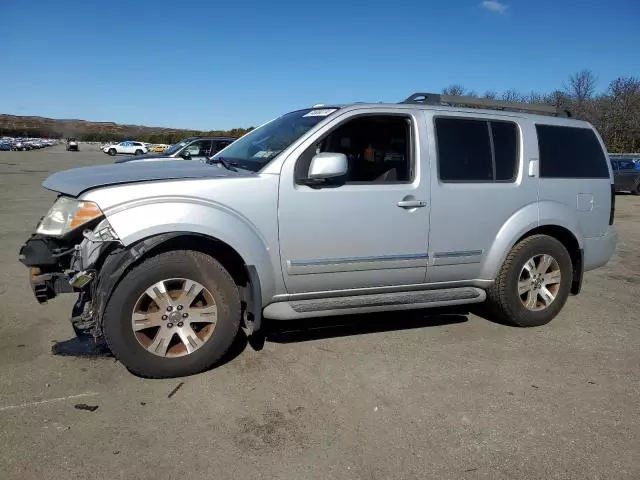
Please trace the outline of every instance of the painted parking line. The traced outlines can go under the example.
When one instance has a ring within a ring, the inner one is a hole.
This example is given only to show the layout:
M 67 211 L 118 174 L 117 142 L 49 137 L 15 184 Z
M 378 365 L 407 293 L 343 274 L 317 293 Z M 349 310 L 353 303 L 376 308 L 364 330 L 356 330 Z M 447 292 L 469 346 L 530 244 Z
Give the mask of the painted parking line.
M 96 392 L 87 392 L 79 394 L 63 397 L 49 399 L 32 402 L 28 402 L 16 405 L 12 405 L 4 406 L 0 407 L 0 412 L 30 407 L 43 405 L 51 403 L 62 402 L 68 400 L 87 397 L 97 396 L 99 394 Z

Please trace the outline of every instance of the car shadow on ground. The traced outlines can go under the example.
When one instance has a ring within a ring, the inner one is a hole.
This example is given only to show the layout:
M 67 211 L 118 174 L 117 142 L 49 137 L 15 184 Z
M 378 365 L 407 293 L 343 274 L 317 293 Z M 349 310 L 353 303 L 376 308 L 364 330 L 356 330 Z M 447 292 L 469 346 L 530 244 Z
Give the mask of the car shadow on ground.
M 468 309 L 457 309 L 439 310 L 431 309 L 429 310 L 420 310 L 388 312 L 369 314 L 315 318 L 287 321 L 275 321 L 263 320 L 262 335 L 249 337 L 249 342 L 252 348 L 259 351 L 265 342 L 282 343 L 296 343 L 324 339 L 384 332 L 441 326 L 468 322 Z
M 248 337 L 243 330 L 239 331 L 232 345 L 224 356 L 211 369 L 217 368 L 232 361 L 244 352 L 248 344 L 255 350 L 261 350 L 266 342 L 285 344 L 376 333 L 434 327 L 463 323 L 468 321 L 469 309 L 451 308 L 443 309 L 416 310 L 305 319 L 301 320 L 277 321 L 263 320 L 263 327 L 260 333 Z M 59 356 L 66 356 L 91 359 L 102 358 L 114 358 L 106 346 L 96 345 L 90 337 L 75 337 L 64 341 L 56 342 L 52 345 L 52 354 Z

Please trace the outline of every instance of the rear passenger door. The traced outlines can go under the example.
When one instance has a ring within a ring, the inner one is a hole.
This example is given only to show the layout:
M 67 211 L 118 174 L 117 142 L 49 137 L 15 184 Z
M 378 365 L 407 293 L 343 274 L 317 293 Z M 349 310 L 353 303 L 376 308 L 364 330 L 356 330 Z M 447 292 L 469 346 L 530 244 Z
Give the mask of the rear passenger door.
M 523 129 L 532 127 L 521 125 L 516 117 L 495 115 L 489 118 L 462 112 L 425 112 L 430 133 L 430 150 L 432 161 L 432 207 L 430 225 L 429 266 L 427 272 L 429 282 L 445 282 L 481 278 L 483 265 L 489 251 L 506 220 L 522 207 L 537 202 L 537 182 L 523 173 L 523 158 L 529 158 L 536 154 L 529 142 L 523 142 L 523 138 L 529 138 L 533 132 L 523 133 Z

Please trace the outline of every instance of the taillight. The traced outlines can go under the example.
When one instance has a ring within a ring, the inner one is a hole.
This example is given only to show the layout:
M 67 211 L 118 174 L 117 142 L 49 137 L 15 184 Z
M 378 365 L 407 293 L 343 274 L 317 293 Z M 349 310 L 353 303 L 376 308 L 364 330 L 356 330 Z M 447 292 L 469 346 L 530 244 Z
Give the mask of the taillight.
M 615 211 L 615 199 L 616 195 L 615 188 L 614 184 L 611 184 L 611 201 L 610 212 L 609 225 L 613 225 L 614 223 Z

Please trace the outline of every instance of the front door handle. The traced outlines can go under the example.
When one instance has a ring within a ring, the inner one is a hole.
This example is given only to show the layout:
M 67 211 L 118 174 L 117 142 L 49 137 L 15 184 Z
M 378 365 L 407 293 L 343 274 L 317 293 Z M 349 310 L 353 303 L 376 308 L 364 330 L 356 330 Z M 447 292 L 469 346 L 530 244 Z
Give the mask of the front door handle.
M 426 201 L 416 200 L 402 200 L 397 203 L 397 206 L 408 209 L 425 207 L 427 206 L 427 202 Z

